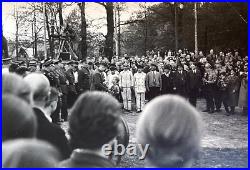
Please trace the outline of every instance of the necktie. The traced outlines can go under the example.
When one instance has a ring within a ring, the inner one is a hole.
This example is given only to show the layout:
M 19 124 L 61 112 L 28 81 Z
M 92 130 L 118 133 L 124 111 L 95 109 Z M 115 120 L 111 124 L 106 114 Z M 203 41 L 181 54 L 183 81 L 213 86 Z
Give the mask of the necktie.
M 153 79 L 154 85 L 156 85 L 155 72 L 153 70 Z

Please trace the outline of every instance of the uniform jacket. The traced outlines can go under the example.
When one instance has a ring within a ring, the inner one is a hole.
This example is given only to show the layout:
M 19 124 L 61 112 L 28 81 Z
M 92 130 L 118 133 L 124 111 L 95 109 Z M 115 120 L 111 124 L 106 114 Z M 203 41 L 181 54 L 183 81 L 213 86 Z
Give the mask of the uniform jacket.
M 144 72 L 138 73 L 138 72 L 134 74 L 134 84 L 135 92 L 138 93 L 142 93 L 146 92 L 146 74 Z
M 69 82 L 68 88 L 70 92 L 76 93 L 75 83 L 75 79 L 73 70 L 72 69 L 68 69 L 66 72 L 66 76 Z
M 228 98 L 227 102 L 229 106 L 236 106 L 238 105 L 239 89 L 240 85 L 240 81 L 238 77 L 236 76 L 231 76 L 231 74 L 228 78 L 227 93 L 227 98 L 228 96 L 227 100 Z
M 133 86 L 134 82 L 133 84 L 133 76 L 131 71 L 127 70 L 128 71 L 123 71 L 120 73 L 120 77 L 119 86 L 122 88 L 131 88 L 129 87 Z
M 49 121 L 45 116 L 43 112 L 39 109 L 37 108 L 33 108 L 34 112 L 37 118 L 38 123 L 37 136 L 38 139 L 44 140 L 50 143 L 56 147 L 61 152 L 62 158 L 63 159 L 68 159 L 71 153 L 71 150 L 69 146 L 68 141 L 65 135 L 65 132 L 57 125 L 50 122 Z
M 68 94 L 68 90 L 67 81 L 68 81 L 66 75 L 66 71 L 59 67 L 60 66 L 55 66 L 55 72 L 57 73 L 59 80 L 59 85 L 61 89 L 61 92 L 64 94 Z

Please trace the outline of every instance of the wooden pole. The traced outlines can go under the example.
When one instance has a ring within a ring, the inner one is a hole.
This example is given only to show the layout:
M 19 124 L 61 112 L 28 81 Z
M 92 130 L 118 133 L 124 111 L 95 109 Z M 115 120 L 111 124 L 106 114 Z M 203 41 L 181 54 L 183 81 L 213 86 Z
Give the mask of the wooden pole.
M 174 3 L 174 8 L 175 16 L 174 14 L 175 18 L 175 51 L 177 54 L 178 50 L 178 23 L 177 8 L 177 3 Z
M 197 3 L 194 3 L 194 10 L 195 24 L 195 54 L 198 55 L 198 42 L 197 27 Z
M 45 7 L 46 3 L 44 1 L 43 6 L 43 14 L 44 24 L 43 22 L 44 26 L 44 49 L 45 59 L 47 59 L 47 55 L 46 40 L 46 19 L 45 15 L 46 11 L 46 5 Z

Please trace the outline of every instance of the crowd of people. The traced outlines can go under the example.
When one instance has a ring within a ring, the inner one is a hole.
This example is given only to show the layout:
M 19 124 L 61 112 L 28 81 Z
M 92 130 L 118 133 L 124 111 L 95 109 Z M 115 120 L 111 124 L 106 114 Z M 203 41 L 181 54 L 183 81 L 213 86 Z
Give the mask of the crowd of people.
M 47 59 L 38 64 L 24 63 L 12 63 L 2 68 L 2 98 L 3 116 L 2 144 L 3 150 L 2 157 L 3 167 L 116 167 L 112 159 L 103 153 L 102 146 L 106 144 L 112 145 L 115 139 L 122 135 L 120 131 L 120 125 L 123 120 L 122 113 L 128 114 L 132 111 L 137 111 L 139 116 L 136 126 L 136 136 L 137 142 L 143 145 L 150 144 L 145 160 L 145 167 L 190 167 L 199 154 L 202 128 L 202 121 L 199 113 L 196 108 L 197 98 L 205 98 L 207 103 L 206 113 L 220 112 L 223 103 L 227 115 L 234 114 L 235 106 L 240 106 L 244 114 L 247 114 L 247 96 L 248 72 L 247 67 L 248 61 L 247 57 L 241 57 L 237 51 L 234 54 L 230 52 L 217 55 L 211 50 L 209 55 L 205 56 L 200 51 L 199 55 L 181 50 L 175 54 L 169 52 L 163 56 L 152 53 L 147 56 L 137 57 L 129 57 L 125 55 L 121 58 L 113 57 L 111 62 L 104 58 L 96 61 L 89 58 L 85 61 L 67 61 Z M 68 137 L 58 123 L 62 121 L 69 121 Z
M 247 56 L 240 56 L 238 51 L 220 52 L 216 55 L 212 49 L 206 57 L 201 51 L 198 55 L 185 49 L 174 53 L 170 51 L 163 53 L 148 52 L 146 56 L 134 56 L 130 57 L 126 54 L 120 58 L 114 56 L 110 62 L 107 58 L 92 59 L 88 58 L 84 61 L 67 61 L 47 59 L 36 65 L 31 65 L 28 70 L 26 66 L 19 66 L 15 64 L 10 65 L 9 71 L 24 76 L 29 72 L 35 72 L 40 71 L 49 79 L 51 86 L 57 88 L 59 92 L 59 99 L 56 110 L 52 116 L 53 122 L 67 121 L 68 113 L 67 109 L 71 107 L 79 95 L 87 91 L 92 90 L 106 91 L 110 93 L 123 104 L 124 110 L 130 112 L 134 110 L 140 113 L 143 109 L 144 105 L 155 97 L 164 94 L 174 94 L 179 95 L 187 99 L 194 106 L 196 106 L 197 98 L 206 98 L 206 107 L 203 111 L 209 113 L 220 112 L 223 104 L 227 115 L 231 115 L 235 113 L 235 107 L 239 106 L 242 110 L 242 114 L 247 114 L 247 110 L 248 58 Z

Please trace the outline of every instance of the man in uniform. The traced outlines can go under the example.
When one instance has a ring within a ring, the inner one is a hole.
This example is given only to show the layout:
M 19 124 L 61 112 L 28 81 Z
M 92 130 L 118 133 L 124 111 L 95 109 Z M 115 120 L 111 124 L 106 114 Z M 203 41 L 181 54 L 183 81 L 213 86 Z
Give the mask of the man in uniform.
M 104 63 L 100 63 L 99 65 L 98 63 L 98 67 L 94 72 L 92 77 L 90 90 L 95 91 L 93 90 L 100 91 L 108 91 L 108 87 L 105 84 L 105 79 L 103 74 L 104 70 L 105 72 L 106 66 Z
M 72 65 L 74 63 L 71 61 L 69 61 L 65 63 L 66 77 L 67 78 L 69 82 L 68 89 L 68 98 L 67 96 L 68 102 L 68 107 L 71 108 L 76 100 L 77 94 L 75 84 L 75 80 L 74 73 Z
M 132 101 L 131 93 L 131 89 L 133 86 L 133 77 L 132 73 L 129 69 L 129 65 L 126 63 L 125 62 L 123 66 L 124 70 L 120 73 L 120 77 L 119 86 L 120 86 L 123 100 L 123 106 L 125 110 L 130 112 L 132 110 L 131 101 L 132 103 L 131 99 Z
M 67 105 L 67 101 L 68 89 L 69 82 L 66 76 L 66 72 L 64 68 L 64 66 L 60 60 L 54 60 L 55 70 L 59 78 L 59 84 L 61 91 L 61 108 L 57 108 L 55 112 L 57 112 L 61 110 L 61 118 L 65 121 L 67 121 L 68 117 L 68 113 L 67 109 L 68 109 Z

